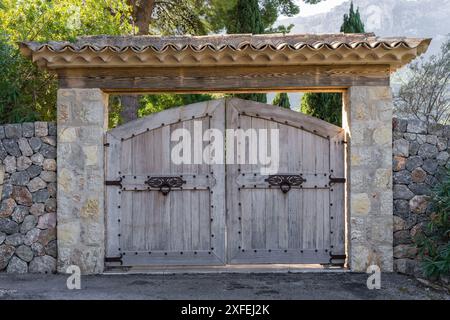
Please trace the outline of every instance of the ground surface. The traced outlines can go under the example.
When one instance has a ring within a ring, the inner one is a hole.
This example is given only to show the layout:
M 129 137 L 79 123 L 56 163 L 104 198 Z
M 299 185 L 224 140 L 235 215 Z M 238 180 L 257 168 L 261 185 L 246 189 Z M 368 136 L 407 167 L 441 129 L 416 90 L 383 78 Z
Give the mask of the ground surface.
M 382 290 L 368 290 L 366 284 L 367 274 L 341 273 L 241 274 L 200 274 L 150 275 L 118 275 L 82 276 L 81 280 L 82 290 L 68 290 L 66 286 L 67 275 L 14 275 L 2 273 L 0 277 L 0 299 L 136 299 L 185 299 L 189 300 L 206 299 L 231 299 L 235 300 L 256 299 L 274 299 L 278 300 L 297 299 L 429 299 L 450 300 L 450 295 L 444 292 L 428 288 L 412 278 L 396 274 L 382 274 L 381 282 Z

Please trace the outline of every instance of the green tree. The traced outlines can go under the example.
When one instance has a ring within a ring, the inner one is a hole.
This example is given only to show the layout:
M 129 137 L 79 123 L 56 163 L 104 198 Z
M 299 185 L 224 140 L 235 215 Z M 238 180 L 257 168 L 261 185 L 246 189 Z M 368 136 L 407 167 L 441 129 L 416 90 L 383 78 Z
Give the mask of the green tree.
M 344 21 L 341 27 L 340 32 L 349 33 L 364 33 L 365 31 L 364 25 L 361 19 L 358 7 L 355 13 L 354 8 L 353 2 L 352 0 L 350 7 L 349 14 L 345 14 L 344 17 Z
M 273 105 L 279 106 L 283 108 L 290 109 L 291 104 L 290 103 L 289 97 L 287 93 L 277 93 L 273 101 Z
M 125 2 L 121 0 L 108 0 L 104 1 L 88 0 L 56 0 L 52 1 L 38 0 L 19 1 L 15 0 L 1 0 L 0 5 L 0 72 L 2 76 L 0 80 L 0 122 L 18 122 L 38 120 L 55 120 L 55 111 L 57 83 L 55 77 L 48 73 L 37 69 L 35 65 L 21 55 L 16 42 L 24 40 L 44 41 L 55 40 L 72 40 L 82 34 L 111 34 L 116 35 L 130 33 L 132 29 L 131 23 L 127 23 L 127 18 L 130 12 Z
M 229 25 L 227 29 L 228 33 L 234 33 L 243 34 L 241 33 L 259 34 L 264 33 L 264 27 L 261 14 L 259 5 L 258 0 L 238 0 L 235 8 L 234 21 L 232 25 Z M 267 103 L 267 94 L 252 93 L 247 94 L 236 94 L 235 96 L 242 99 L 255 101 L 265 103 Z
M 342 94 L 338 93 L 307 93 L 302 97 L 301 106 L 301 112 L 314 116 L 333 124 L 340 126 L 342 125 Z M 359 10 L 354 11 L 354 6 L 352 1 L 351 3 L 349 13 L 344 15 L 344 21 L 341 27 L 340 31 L 346 33 L 365 33 L 364 26 L 361 20 Z
M 303 95 L 301 103 L 301 112 L 315 117 L 326 121 L 333 124 L 341 126 L 342 121 L 342 113 L 340 108 L 341 104 L 341 94 L 339 93 L 328 94 L 324 93 L 307 93 Z
M 260 17 L 265 33 L 279 32 L 284 33 L 288 33 L 294 25 L 285 26 L 281 25 L 276 27 L 274 25 L 280 15 L 289 16 L 293 16 L 299 13 L 299 8 L 295 0 L 259 0 L 257 1 L 261 18 Z M 208 22 L 212 31 L 216 32 L 220 32 L 225 30 L 229 32 L 234 29 L 237 24 L 236 10 L 239 0 L 208 0 L 209 6 L 209 11 L 206 19 Z M 315 4 L 323 0 L 303 0 L 304 3 Z

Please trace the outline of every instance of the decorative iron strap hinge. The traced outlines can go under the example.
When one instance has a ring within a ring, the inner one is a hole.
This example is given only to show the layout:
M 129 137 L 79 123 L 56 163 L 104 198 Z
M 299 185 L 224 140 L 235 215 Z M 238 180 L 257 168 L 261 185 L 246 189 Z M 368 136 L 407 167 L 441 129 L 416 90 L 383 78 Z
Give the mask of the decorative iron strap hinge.
M 346 178 L 337 178 L 332 176 L 334 175 L 330 174 L 329 179 L 329 186 L 331 186 L 338 183 L 346 183 Z
M 302 175 L 270 175 L 265 181 L 269 183 L 270 186 L 275 186 L 280 187 L 281 191 L 284 193 L 286 193 L 290 191 L 292 186 L 301 186 L 307 180 L 302 177 Z
M 120 263 L 120 265 L 123 265 L 122 256 L 122 255 L 119 257 L 109 257 L 105 258 L 105 262 L 108 263 Z
M 106 180 L 105 183 L 106 186 L 120 186 L 118 187 L 122 188 L 122 178 L 118 179 L 120 180 Z

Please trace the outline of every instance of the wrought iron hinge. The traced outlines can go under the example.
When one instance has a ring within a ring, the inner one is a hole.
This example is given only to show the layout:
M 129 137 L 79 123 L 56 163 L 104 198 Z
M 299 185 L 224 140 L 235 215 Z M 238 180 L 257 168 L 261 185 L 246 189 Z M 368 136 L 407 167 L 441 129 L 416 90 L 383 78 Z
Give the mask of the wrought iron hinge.
M 331 251 L 330 253 L 330 258 L 329 263 L 334 266 L 339 266 L 343 267 L 345 263 L 346 257 L 346 255 L 344 254 L 333 254 Z M 332 262 L 335 260 L 339 260 L 341 262 Z
M 333 184 L 340 183 L 346 183 L 346 178 L 337 178 L 332 176 L 334 175 L 330 174 L 329 179 L 329 186 L 332 186 Z
M 284 193 L 286 193 L 290 191 L 292 186 L 301 186 L 307 180 L 302 177 L 302 175 L 270 175 L 265 181 L 269 183 L 270 186 L 276 186 L 280 187 L 281 191 Z
M 119 265 L 123 265 L 122 256 L 122 255 L 119 257 L 107 257 L 105 258 L 105 262 L 110 263 L 117 263 L 117 262 L 121 264 Z
M 120 180 L 106 180 L 105 183 L 106 186 L 120 186 L 118 187 L 122 188 L 122 178 L 118 179 Z

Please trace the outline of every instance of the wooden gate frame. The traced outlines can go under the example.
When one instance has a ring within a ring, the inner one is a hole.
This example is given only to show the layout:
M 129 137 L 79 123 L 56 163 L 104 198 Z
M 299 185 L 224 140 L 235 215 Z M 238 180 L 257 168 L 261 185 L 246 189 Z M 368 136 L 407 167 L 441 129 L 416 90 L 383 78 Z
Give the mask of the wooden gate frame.
M 19 43 L 22 53 L 32 59 L 40 67 L 58 75 L 59 87 L 57 104 L 58 114 L 58 176 L 57 212 L 58 270 L 64 273 L 69 265 L 79 265 L 83 273 L 102 273 L 104 268 L 105 236 L 104 144 L 103 137 L 108 128 L 108 94 L 167 92 L 181 93 L 218 92 L 286 92 L 297 91 L 342 92 L 344 101 L 343 126 L 346 131 L 347 155 L 347 186 L 346 205 L 348 266 L 354 271 L 365 271 L 369 265 L 377 264 L 385 271 L 393 271 L 392 172 L 392 101 L 390 86 L 390 74 L 427 50 L 431 39 L 393 38 L 379 38 L 372 34 L 278 35 L 223 35 L 199 37 L 111 37 L 101 36 L 80 38 L 75 43 L 61 42 L 40 43 L 30 42 Z

